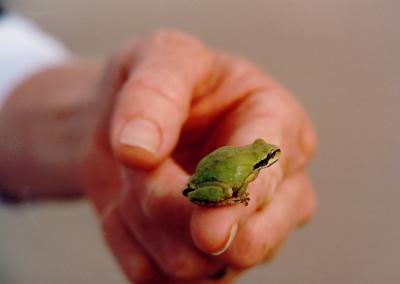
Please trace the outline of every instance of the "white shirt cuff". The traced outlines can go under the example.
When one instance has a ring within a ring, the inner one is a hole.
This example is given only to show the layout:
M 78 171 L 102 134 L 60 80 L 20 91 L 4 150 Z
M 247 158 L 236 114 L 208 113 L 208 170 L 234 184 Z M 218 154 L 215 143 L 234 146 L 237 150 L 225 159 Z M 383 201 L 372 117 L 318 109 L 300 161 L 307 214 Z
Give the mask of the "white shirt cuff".
M 0 18 L 0 109 L 2 103 L 11 92 L 23 81 L 27 79 L 35 73 L 39 72 L 54 65 L 60 64 L 65 61 L 71 56 L 69 51 L 58 41 L 39 29 L 35 24 L 26 19 L 14 14 L 6 14 Z

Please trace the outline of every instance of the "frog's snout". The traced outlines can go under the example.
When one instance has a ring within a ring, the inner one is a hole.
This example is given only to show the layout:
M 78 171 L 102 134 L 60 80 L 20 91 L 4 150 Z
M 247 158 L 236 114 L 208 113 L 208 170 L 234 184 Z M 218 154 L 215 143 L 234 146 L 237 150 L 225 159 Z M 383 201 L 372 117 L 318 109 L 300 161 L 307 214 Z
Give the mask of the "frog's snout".
M 275 150 L 271 152 L 268 163 L 268 167 L 272 165 L 278 161 L 281 155 L 281 150 L 278 148 L 276 149 Z
M 278 161 L 281 155 L 281 150 L 278 148 L 274 150 L 271 155 L 272 156 L 271 158 L 277 161 L 277 159 Z

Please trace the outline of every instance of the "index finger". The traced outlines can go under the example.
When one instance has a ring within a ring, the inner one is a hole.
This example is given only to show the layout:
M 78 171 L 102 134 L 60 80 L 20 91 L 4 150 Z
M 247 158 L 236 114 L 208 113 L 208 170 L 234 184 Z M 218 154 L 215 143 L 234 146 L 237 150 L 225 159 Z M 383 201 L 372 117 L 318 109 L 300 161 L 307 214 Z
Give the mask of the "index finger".
M 118 96 L 112 122 L 111 137 L 113 148 L 121 160 L 128 164 L 142 168 L 155 165 L 165 158 L 176 145 L 182 126 L 187 117 L 194 88 L 209 72 L 213 59 L 212 53 L 199 41 L 183 33 L 175 31 L 161 31 L 137 45 L 133 51 L 132 67 L 127 80 Z

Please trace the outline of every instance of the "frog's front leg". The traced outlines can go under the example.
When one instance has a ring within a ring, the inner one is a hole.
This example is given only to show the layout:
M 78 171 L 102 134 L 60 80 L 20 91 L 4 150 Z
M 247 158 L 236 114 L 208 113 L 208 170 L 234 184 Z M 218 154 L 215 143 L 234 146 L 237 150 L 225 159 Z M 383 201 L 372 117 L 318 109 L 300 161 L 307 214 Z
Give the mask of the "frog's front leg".
M 244 203 L 247 207 L 249 200 L 250 202 L 249 194 L 247 190 L 247 188 L 248 184 L 244 184 L 240 190 L 238 191 L 238 195 L 237 200 L 238 198 L 239 202 Z
M 258 173 L 259 172 L 256 172 L 249 175 L 244 182 L 242 187 L 240 188 L 238 192 L 238 196 L 241 202 L 245 203 L 246 207 L 247 206 L 249 201 L 250 201 L 249 194 L 247 190 L 248 184 L 254 180 L 257 177 Z

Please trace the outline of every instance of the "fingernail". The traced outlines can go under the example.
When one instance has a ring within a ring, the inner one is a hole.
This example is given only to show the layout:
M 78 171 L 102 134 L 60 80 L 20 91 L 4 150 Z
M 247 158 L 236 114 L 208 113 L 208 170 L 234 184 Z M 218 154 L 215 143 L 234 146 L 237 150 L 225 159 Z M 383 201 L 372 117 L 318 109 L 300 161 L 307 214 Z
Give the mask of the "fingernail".
M 238 228 L 238 224 L 234 223 L 236 224 L 232 225 L 230 231 L 229 236 L 226 242 L 223 247 L 219 250 L 215 252 L 211 253 L 211 255 L 213 255 L 217 256 L 223 254 L 232 244 L 236 236 Z
M 152 122 L 148 120 L 144 119 L 135 119 L 126 123 L 120 134 L 120 144 L 128 146 L 141 148 L 151 153 L 155 153 L 159 147 L 160 139 L 160 135 L 158 127 Z

